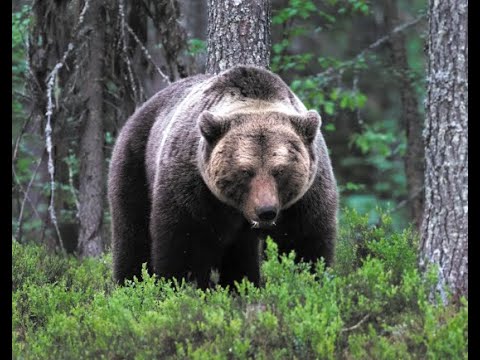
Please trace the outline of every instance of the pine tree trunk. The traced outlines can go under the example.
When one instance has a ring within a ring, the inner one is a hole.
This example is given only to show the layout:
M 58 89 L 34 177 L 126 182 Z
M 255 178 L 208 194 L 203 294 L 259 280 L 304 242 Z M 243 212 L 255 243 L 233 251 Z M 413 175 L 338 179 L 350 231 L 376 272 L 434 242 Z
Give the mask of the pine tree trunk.
M 418 110 L 418 104 L 413 84 L 408 73 L 409 69 L 405 45 L 405 38 L 404 34 L 400 32 L 393 37 L 389 43 L 392 54 L 393 65 L 398 72 L 399 88 L 401 100 L 401 121 L 406 131 L 407 145 L 405 157 L 405 169 L 407 184 L 410 213 L 416 228 L 420 230 L 422 221 L 424 201 L 424 145 L 422 136 L 423 126 L 423 120 Z M 399 23 L 398 11 L 396 2 L 392 0 L 388 0 L 386 4 L 385 21 L 388 31 L 392 31 Z
M 86 21 L 92 29 L 88 43 L 87 54 L 89 60 L 82 90 L 87 100 L 88 113 L 81 139 L 80 148 L 80 182 L 79 197 L 80 207 L 79 211 L 80 225 L 80 232 L 77 251 L 80 256 L 99 256 L 103 250 L 102 231 L 101 233 L 104 205 L 104 177 L 103 130 L 103 89 L 102 85 L 104 41 L 104 28 L 102 18 L 104 11 L 102 0 L 96 0 L 91 2 Z
M 254 65 L 259 67 L 268 68 L 270 59 L 270 50 L 271 44 L 270 31 L 271 13 L 270 0 L 208 0 L 208 35 L 206 72 L 216 74 L 235 65 Z
M 455 300 L 462 295 L 468 296 L 468 156 L 467 152 L 468 138 L 467 126 L 468 122 L 468 85 L 467 0 L 430 0 L 429 5 L 428 72 L 428 91 L 426 105 L 426 121 L 424 134 L 426 147 L 425 152 L 426 161 L 425 166 L 425 210 L 422 228 L 421 259 L 422 264 L 433 262 L 439 266 L 440 286 L 447 284 L 452 291 Z

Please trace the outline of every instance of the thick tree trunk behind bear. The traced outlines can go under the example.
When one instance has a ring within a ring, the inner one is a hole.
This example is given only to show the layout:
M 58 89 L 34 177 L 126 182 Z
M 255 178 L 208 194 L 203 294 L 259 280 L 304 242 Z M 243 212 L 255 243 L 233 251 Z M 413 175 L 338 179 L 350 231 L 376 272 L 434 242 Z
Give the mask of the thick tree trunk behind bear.
M 103 89 L 102 82 L 104 42 L 104 29 L 102 18 L 104 12 L 102 0 L 92 1 L 87 21 L 93 27 L 87 49 L 89 61 L 85 79 L 85 84 L 82 90 L 87 100 L 88 115 L 85 123 L 80 145 L 80 186 L 79 197 L 80 207 L 79 211 L 80 231 L 77 251 L 80 256 L 98 256 L 103 252 L 102 225 L 104 205 L 104 176 L 103 131 Z
M 428 82 L 426 107 L 425 144 L 426 167 L 425 176 L 425 210 L 422 228 L 421 259 L 427 262 L 433 262 L 439 266 L 440 285 L 447 284 L 452 290 L 456 298 L 461 295 L 468 296 L 468 156 L 467 152 L 468 138 L 468 83 L 467 4 L 467 0 L 448 0 L 442 1 L 430 0 L 429 5 L 428 72 Z
M 268 69 L 270 58 L 271 38 L 270 34 L 271 12 L 270 0 L 208 0 L 208 25 L 207 58 L 206 73 L 216 74 L 235 65 L 252 65 Z

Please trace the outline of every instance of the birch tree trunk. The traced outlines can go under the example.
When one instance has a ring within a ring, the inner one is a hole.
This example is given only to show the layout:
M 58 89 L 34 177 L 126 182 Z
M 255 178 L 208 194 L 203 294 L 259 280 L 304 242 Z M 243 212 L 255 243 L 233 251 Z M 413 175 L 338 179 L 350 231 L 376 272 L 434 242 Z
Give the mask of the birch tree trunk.
M 80 207 L 79 211 L 80 231 L 77 251 L 80 256 L 98 256 L 103 252 L 102 225 L 104 205 L 104 181 L 103 124 L 103 93 L 102 78 L 104 65 L 103 60 L 105 28 L 102 23 L 102 17 L 104 13 L 103 0 L 95 0 L 90 3 L 91 8 L 88 12 L 87 24 L 90 24 L 92 29 L 86 52 L 89 60 L 82 90 L 87 101 L 87 108 L 88 112 L 83 131 L 80 144 L 80 175 L 79 197 Z
M 440 290 L 446 283 L 452 291 L 455 300 L 462 295 L 468 296 L 468 156 L 467 152 L 468 138 L 467 126 L 468 122 L 468 81 L 467 6 L 468 0 L 429 0 L 428 74 L 428 84 L 426 104 L 426 121 L 424 134 L 426 147 L 425 152 L 426 160 L 425 167 L 425 209 L 422 227 L 421 265 L 432 262 L 439 266 Z M 441 292 L 445 302 L 445 293 Z
M 208 35 L 206 72 L 216 74 L 235 65 L 252 65 L 265 68 L 269 67 L 271 42 L 270 32 L 271 14 L 270 0 L 208 0 Z

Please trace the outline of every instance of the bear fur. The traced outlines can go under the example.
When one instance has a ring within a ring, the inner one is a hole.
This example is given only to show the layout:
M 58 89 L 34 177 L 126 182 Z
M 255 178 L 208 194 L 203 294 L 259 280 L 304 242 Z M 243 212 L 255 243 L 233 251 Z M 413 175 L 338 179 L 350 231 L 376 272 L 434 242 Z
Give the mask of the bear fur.
M 155 95 L 132 115 L 121 130 L 112 153 L 108 182 L 108 194 L 112 220 L 112 237 L 114 276 L 118 282 L 140 276 L 142 263 L 147 262 L 149 271 L 166 278 L 176 277 L 195 281 L 201 289 L 210 286 L 211 270 L 218 269 L 220 285 L 231 285 L 245 277 L 259 285 L 259 263 L 263 249 L 261 240 L 270 234 L 283 253 L 295 250 L 298 260 L 315 261 L 323 256 L 328 266 L 334 259 L 338 198 L 336 184 L 324 139 L 320 131 L 320 117 L 316 111 L 307 109 L 278 76 L 266 70 L 250 66 L 236 66 L 217 75 L 199 75 L 176 82 Z

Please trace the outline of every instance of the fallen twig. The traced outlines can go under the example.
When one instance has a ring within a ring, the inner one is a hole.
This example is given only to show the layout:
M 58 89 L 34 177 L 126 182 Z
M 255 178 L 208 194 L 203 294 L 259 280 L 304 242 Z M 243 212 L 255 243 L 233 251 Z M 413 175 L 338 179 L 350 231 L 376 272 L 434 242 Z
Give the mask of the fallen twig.
M 356 329 L 362 325 L 370 316 L 370 314 L 368 314 L 362 318 L 358 323 L 350 327 L 342 329 L 341 332 L 345 332 L 352 331 Z

